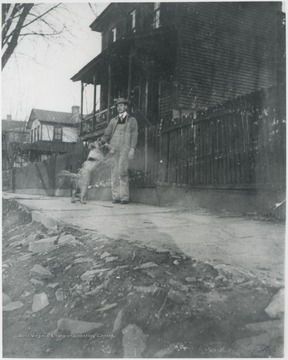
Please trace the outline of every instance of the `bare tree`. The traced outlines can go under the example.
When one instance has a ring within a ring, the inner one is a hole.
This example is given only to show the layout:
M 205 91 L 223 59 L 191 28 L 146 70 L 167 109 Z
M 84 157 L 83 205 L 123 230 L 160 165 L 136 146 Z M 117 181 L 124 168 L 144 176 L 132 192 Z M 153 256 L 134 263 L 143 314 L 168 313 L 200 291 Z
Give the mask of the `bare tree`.
M 55 11 L 61 4 L 19 3 L 2 4 L 2 70 L 3 70 L 11 56 L 15 51 L 20 41 L 29 36 L 40 36 L 46 39 L 49 38 L 54 37 L 63 33 L 65 29 L 65 25 L 55 16 Z

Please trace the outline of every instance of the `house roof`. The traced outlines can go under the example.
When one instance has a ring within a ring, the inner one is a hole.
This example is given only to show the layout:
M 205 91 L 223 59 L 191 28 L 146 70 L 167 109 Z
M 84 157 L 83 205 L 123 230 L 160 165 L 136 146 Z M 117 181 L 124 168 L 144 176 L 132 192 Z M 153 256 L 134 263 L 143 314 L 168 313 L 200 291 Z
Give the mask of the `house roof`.
M 82 80 L 84 83 L 91 84 L 95 81 L 97 85 L 106 80 L 102 76 L 107 76 L 108 66 L 108 59 L 110 60 L 110 64 L 117 62 L 119 67 L 120 60 L 128 63 L 129 47 L 140 49 L 147 51 L 153 51 L 153 54 L 160 60 L 163 66 L 163 59 L 165 63 L 171 59 L 171 54 L 173 51 L 172 47 L 173 43 L 171 40 L 176 34 L 175 29 L 173 32 L 173 28 L 166 28 L 164 31 L 162 28 L 157 31 L 153 31 L 153 33 L 131 35 L 129 38 L 121 38 L 104 50 L 97 56 L 88 63 L 74 75 L 70 78 L 73 82 Z
M 6 131 L 13 132 L 28 132 L 27 128 L 26 130 L 27 123 L 28 122 L 16 120 L 2 120 L 2 132 L 8 132 Z
M 92 73 L 98 75 L 97 77 L 98 83 L 99 81 L 98 79 L 101 75 L 101 68 L 102 70 L 104 64 L 107 64 L 106 59 L 107 61 L 107 55 L 108 49 L 106 49 L 93 59 L 81 69 L 78 73 L 74 75 L 71 79 L 73 82 L 81 80 L 89 84 L 92 80 L 93 76 L 91 75 Z
M 55 111 L 36 109 L 32 109 L 30 116 L 28 121 L 27 128 L 30 129 L 33 121 L 37 119 L 41 122 L 62 124 L 74 126 L 78 122 L 75 118 L 71 113 Z
M 105 27 L 106 22 L 111 20 L 111 16 L 118 14 L 123 10 L 123 6 L 127 5 L 122 3 L 120 7 L 117 3 L 110 3 L 102 12 L 93 22 L 90 26 L 91 30 L 99 32 L 101 32 L 103 31 L 103 27 Z
M 93 81 L 96 81 L 96 84 L 101 84 L 101 79 L 103 78 L 103 74 L 108 71 L 108 59 L 119 62 L 123 57 L 127 58 L 127 62 L 129 53 L 128 50 L 132 40 L 130 39 L 119 39 L 117 42 L 113 43 L 110 47 L 105 49 L 97 56 L 93 59 L 87 64 L 71 78 L 73 82 L 81 80 L 85 83 L 89 84 L 93 84 Z

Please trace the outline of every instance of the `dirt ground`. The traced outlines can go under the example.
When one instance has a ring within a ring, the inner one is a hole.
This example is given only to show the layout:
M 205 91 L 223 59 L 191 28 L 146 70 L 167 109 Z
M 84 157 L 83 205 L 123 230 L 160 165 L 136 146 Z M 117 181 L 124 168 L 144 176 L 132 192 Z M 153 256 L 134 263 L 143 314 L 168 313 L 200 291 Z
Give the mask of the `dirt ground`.
M 36 357 L 59 358 L 112 358 L 131 357 L 156 358 L 174 358 L 283 357 L 283 320 L 270 318 L 264 311 L 280 288 L 270 287 L 242 273 L 228 271 L 224 266 L 217 268 L 181 254 L 159 252 L 124 240 L 116 241 L 100 236 L 95 232 L 88 232 L 76 227 L 63 226 L 56 229 L 47 229 L 40 223 L 32 221 L 30 212 L 13 200 L 3 200 L 3 223 L 2 266 L 3 292 L 10 297 L 11 302 L 21 302 L 18 309 L 3 312 L 3 357 L 27 358 Z M 67 326 L 67 319 L 97 323 L 97 329 L 83 331 L 78 328 Z M 54 239 L 50 249 L 38 253 L 33 251 L 33 245 L 40 239 Z M 42 310 L 36 311 L 34 305 L 35 295 L 42 294 L 48 300 Z M 31 270 L 36 265 L 41 265 L 52 273 L 45 279 Z M 61 237 L 71 235 L 66 243 L 60 244 Z

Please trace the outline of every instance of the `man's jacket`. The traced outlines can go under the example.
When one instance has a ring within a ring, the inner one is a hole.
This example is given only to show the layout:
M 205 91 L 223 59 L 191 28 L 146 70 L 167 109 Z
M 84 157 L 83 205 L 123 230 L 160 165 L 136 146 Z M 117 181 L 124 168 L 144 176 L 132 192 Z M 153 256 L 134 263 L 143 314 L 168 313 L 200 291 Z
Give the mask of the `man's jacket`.
M 135 149 L 135 148 L 137 144 L 138 136 L 138 125 L 136 119 L 128 114 L 127 113 L 125 131 L 126 135 L 125 137 L 127 140 L 127 131 L 130 144 L 129 142 L 128 146 Z M 104 142 L 110 142 L 116 129 L 117 124 L 119 119 L 118 115 L 117 117 L 111 119 L 101 139 Z

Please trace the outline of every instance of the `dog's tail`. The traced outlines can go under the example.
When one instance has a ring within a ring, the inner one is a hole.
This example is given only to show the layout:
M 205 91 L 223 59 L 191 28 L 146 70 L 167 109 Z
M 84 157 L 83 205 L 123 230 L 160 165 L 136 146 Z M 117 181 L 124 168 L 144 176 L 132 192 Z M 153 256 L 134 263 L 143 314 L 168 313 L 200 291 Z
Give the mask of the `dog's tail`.
M 66 170 L 62 170 L 58 175 L 57 173 L 57 177 L 63 176 L 66 177 L 74 178 L 78 178 L 78 175 L 76 173 L 72 173 Z

